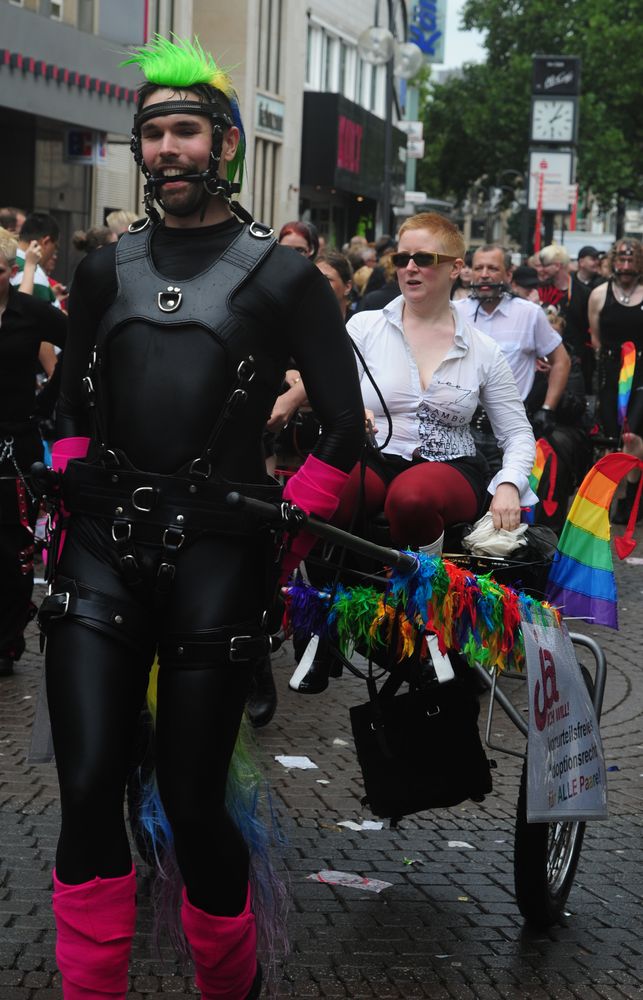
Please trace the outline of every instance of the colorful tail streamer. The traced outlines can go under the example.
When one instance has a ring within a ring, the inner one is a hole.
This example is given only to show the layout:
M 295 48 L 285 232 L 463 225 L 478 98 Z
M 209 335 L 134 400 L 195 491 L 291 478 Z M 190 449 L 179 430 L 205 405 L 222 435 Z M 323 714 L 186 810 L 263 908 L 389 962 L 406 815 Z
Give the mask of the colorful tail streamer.
M 622 429 L 626 429 L 627 423 L 627 411 L 632 388 L 636 362 L 636 348 L 633 342 L 627 341 L 622 344 L 621 351 L 621 365 L 618 383 L 618 424 Z
M 275 841 L 281 843 L 269 789 L 253 760 L 249 747 L 251 737 L 244 718 L 237 739 L 228 774 L 226 792 L 226 809 L 240 831 L 248 847 L 250 858 L 250 879 L 258 934 L 259 948 L 268 960 L 267 977 L 274 977 L 277 957 L 288 952 L 286 928 L 287 893 L 283 882 L 275 870 L 273 855 Z M 160 931 L 165 929 L 178 953 L 189 955 L 179 916 L 182 882 L 174 854 L 172 832 L 161 802 L 155 772 L 145 781 L 140 819 L 152 843 L 157 866 L 156 907 Z M 147 702 L 152 719 L 156 720 L 158 664 L 155 660 L 148 687 Z
M 548 600 L 569 617 L 579 617 L 594 623 L 618 629 L 617 597 L 610 543 L 609 509 L 619 482 L 629 472 L 636 468 L 643 469 L 643 462 L 633 456 L 617 452 L 602 458 L 586 475 L 573 502 L 559 541 L 558 548 L 550 572 L 546 590 Z M 643 476 L 639 482 L 638 492 L 624 536 L 614 539 L 617 553 L 622 559 L 633 550 L 636 544 L 632 537 L 643 483 Z

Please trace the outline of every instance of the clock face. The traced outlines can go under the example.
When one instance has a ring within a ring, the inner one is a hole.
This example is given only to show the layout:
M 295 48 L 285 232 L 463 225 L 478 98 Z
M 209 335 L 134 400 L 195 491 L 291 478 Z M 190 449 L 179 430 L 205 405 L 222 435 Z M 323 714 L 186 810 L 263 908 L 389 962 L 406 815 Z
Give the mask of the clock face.
M 532 139 L 537 141 L 554 142 L 571 142 L 574 138 L 574 126 L 575 110 L 574 101 L 554 98 L 548 99 L 533 99 Z

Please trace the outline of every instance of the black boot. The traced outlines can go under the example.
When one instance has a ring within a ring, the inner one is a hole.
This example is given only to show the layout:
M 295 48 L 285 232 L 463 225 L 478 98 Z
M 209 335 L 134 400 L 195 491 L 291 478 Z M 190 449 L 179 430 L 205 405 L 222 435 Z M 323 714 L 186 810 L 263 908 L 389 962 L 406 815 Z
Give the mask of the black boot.
M 272 719 L 275 713 L 277 705 L 277 694 L 272 672 L 270 656 L 266 655 L 264 659 L 258 662 L 254 669 L 254 677 L 249 697 L 246 703 L 246 712 L 251 725 L 255 728 L 260 728 L 268 724 Z

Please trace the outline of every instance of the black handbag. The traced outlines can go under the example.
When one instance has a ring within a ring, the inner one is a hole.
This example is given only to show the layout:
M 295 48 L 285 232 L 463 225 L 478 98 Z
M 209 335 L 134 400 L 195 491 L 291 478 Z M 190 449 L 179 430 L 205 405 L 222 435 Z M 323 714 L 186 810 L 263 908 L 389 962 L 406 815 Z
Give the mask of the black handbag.
M 468 799 L 480 801 L 492 790 L 490 767 L 478 731 L 479 704 L 472 676 L 468 678 L 457 677 L 453 681 L 410 687 L 408 693 L 391 695 L 387 689 L 388 680 L 378 693 L 373 682 L 369 683 L 370 701 L 350 709 L 351 725 L 366 792 L 365 801 L 375 815 L 396 821 L 399 817 L 428 809 L 454 806 Z

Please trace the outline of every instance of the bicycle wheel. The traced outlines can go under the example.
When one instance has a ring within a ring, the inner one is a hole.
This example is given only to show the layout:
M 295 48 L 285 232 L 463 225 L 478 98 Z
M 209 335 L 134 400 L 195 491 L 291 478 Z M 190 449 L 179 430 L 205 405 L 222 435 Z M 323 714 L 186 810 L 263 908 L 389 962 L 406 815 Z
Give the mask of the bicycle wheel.
M 586 824 L 582 821 L 576 822 L 527 823 L 527 760 L 523 765 L 518 799 L 514 846 L 514 875 L 516 899 L 520 911 L 525 920 L 538 927 L 547 927 L 559 922 L 572 887 L 583 842 Z M 591 695 L 593 689 L 593 682 L 587 669 L 581 665 L 581 673 Z

